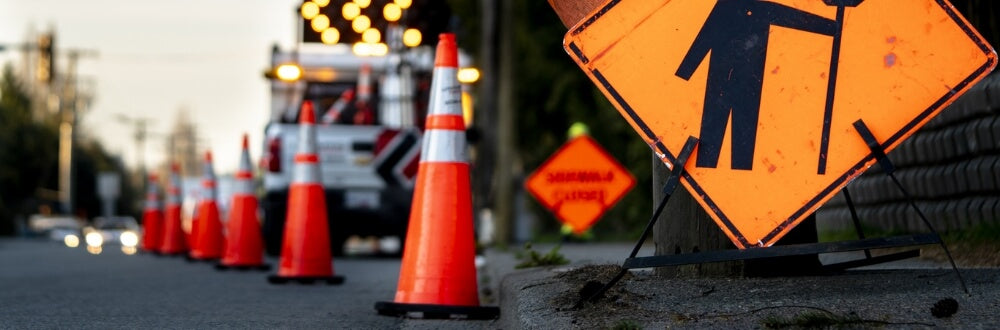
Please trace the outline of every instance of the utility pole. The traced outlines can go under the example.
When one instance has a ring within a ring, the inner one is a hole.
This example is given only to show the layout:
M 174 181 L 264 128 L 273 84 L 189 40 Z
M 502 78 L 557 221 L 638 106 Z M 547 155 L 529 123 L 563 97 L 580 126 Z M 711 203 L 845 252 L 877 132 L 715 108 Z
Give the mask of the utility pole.
M 28 43 L 12 45 L 0 45 L 0 52 L 10 48 L 21 48 L 27 57 L 29 53 L 35 53 L 37 63 L 34 76 L 37 82 L 50 86 L 57 79 L 55 60 L 55 54 L 64 54 L 67 58 L 66 72 L 62 80 L 62 89 L 58 96 L 58 109 L 61 122 L 59 128 L 59 148 L 58 152 L 59 160 L 58 172 L 59 178 L 59 191 L 58 195 L 62 210 L 66 214 L 72 214 L 74 210 L 73 181 L 73 147 L 75 140 L 75 129 L 81 101 L 87 99 L 80 97 L 79 93 L 77 71 L 77 64 L 80 57 L 97 57 L 97 52 L 92 50 L 70 49 L 58 52 L 55 48 L 55 32 L 49 32 L 41 35 L 35 43 Z M 46 97 L 50 92 L 45 92 Z
M 60 105 L 61 122 L 59 132 L 60 136 L 59 157 L 59 187 L 61 200 L 66 214 L 73 214 L 74 209 L 73 182 L 73 151 L 76 138 L 76 125 L 79 112 L 79 103 L 81 99 L 78 92 L 77 64 L 80 57 L 97 57 L 97 51 L 70 49 L 65 51 L 67 58 L 67 67 L 64 79 Z
M 139 177 L 137 182 L 139 183 L 140 191 L 145 191 L 146 174 L 145 157 L 145 141 L 148 136 L 147 126 L 152 120 L 151 118 L 139 117 L 132 117 L 122 114 L 116 114 L 116 119 L 121 123 L 132 126 L 134 130 L 133 138 L 134 138 L 136 150 L 136 168 Z
M 504 247 L 510 240 L 512 229 L 516 214 L 514 204 L 515 183 L 514 170 L 517 155 L 514 125 L 516 121 L 515 97 L 514 88 L 516 78 L 513 68 L 515 55 L 514 50 L 512 18 L 514 14 L 513 1 L 499 1 L 499 46 L 497 100 L 497 147 L 496 170 L 494 174 L 496 178 L 495 221 L 495 238 L 497 243 Z

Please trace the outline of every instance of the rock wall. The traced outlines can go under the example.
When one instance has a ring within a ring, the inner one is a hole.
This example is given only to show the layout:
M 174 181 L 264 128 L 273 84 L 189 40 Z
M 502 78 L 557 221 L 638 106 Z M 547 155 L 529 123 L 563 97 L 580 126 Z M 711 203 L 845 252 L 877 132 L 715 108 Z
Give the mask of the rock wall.
M 918 206 L 938 231 L 943 232 L 973 226 L 979 223 L 1000 221 L 1000 74 L 994 72 L 972 88 L 888 155 L 896 167 L 894 173 Z M 863 225 L 889 231 L 926 232 L 926 227 L 903 195 L 877 164 L 852 182 L 847 187 Z M 853 230 L 849 209 L 842 191 L 817 212 L 819 230 Z

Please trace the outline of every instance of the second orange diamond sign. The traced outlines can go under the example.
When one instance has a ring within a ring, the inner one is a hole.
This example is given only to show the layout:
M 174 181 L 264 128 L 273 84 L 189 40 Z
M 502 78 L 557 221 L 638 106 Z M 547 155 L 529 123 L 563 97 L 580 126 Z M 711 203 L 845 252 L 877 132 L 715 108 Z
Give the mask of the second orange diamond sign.
M 611 207 L 634 186 L 635 180 L 627 171 L 590 137 L 582 135 L 567 142 L 528 178 L 525 186 L 540 202 L 550 210 L 565 224 L 573 228 L 574 232 L 581 233 L 593 225 L 605 211 Z
M 739 248 L 771 245 L 876 161 L 851 124 L 862 119 L 887 151 L 892 149 L 996 66 L 996 54 L 950 5 L 944 0 L 814 0 L 691 0 L 611 1 L 569 31 L 565 39 L 565 48 L 640 135 L 669 166 L 689 135 L 700 139 L 693 161 L 687 164 L 683 183 Z

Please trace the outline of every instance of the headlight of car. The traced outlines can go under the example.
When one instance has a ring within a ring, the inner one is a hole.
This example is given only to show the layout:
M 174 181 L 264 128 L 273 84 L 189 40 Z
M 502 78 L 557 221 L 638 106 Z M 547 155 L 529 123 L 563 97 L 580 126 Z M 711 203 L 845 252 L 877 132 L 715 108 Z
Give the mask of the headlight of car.
M 71 248 L 75 248 L 79 245 L 80 241 L 78 236 L 73 234 L 69 234 L 69 235 L 64 236 L 64 242 L 66 246 Z
M 135 232 L 130 231 L 126 231 L 121 233 L 119 238 L 122 245 L 128 247 L 135 247 L 138 243 L 138 237 Z
M 99 247 L 103 245 L 104 238 L 99 232 L 93 231 L 86 234 L 85 239 L 88 246 L 93 247 Z

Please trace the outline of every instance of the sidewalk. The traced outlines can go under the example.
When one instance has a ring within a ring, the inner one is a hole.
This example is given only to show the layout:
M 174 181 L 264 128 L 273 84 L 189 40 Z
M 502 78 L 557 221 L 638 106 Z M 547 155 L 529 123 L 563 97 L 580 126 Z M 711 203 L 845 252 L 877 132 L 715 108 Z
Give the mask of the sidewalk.
M 510 252 L 488 252 L 484 275 L 490 280 L 483 282 L 498 286 L 501 311 L 500 325 L 505 329 L 588 329 L 633 326 L 644 328 L 757 328 L 791 325 L 924 328 L 928 327 L 1000 329 L 1000 269 L 963 269 L 962 273 L 971 294 L 964 293 L 953 271 L 945 265 L 921 260 L 908 260 L 825 276 L 761 278 L 670 279 L 655 276 L 651 270 L 632 271 L 600 301 L 575 310 L 570 308 L 579 298 L 579 290 L 589 281 L 607 282 L 631 250 L 627 243 L 611 244 L 563 245 L 559 251 L 571 261 L 570 265 L 510 271 L 516 261 Z M 950 297 L 958 303 L 957 314 L 939 319 L 930 312 L 936 302 Z M 540 253 L 549 252 L 551 244 L 534 248 Z M 824 262 L 853 256 L 824 256 Z M 652 246 L 646 246 L 639 255 L 652 255 Z M 502 280 L 489 277 L 506 273 Z

